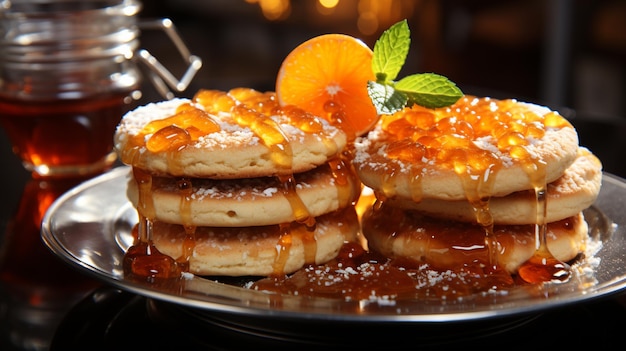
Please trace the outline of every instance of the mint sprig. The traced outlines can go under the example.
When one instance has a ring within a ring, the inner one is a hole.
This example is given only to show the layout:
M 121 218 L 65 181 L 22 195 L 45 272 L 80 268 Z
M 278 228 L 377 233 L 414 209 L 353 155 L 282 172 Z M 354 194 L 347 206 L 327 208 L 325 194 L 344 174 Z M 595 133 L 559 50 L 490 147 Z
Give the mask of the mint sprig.
M 391 114 L 404 108 L 416 104 L 428 108 L 434 108 L 445 107 L 453 104 L 463 96 L 463 92 L 451 81 L 446 77 L 433 73 L 424 73 L 414 74 L 395 81 L 406 60 L 410 45 L 410 31 L 407 21 L 403 20 L 395 24 L 385 31 L 376 42 L 373 51 L 372 68 L 377 81 L 369 81 L 367 87 L 369 95 L 379 114 Z

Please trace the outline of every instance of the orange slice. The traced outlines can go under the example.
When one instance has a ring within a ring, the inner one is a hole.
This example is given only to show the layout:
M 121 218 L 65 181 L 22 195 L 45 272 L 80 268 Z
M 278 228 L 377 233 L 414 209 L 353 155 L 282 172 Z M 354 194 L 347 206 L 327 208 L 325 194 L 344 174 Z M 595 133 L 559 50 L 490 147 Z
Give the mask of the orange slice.
M 373 51 L 360 40 L 348 35 L 338 34 L 326 34 L 311 39 L 299 45 L 286 57 L 281 66 L 276 80 L 276 94 L 280 105 L 294 105 L 316 115 L 325 118 L 345 131 L 349 137 L 359 136 L 370 130 L 379 117 L 367 91 L 367 81 L 376 79 L 371 67 Z

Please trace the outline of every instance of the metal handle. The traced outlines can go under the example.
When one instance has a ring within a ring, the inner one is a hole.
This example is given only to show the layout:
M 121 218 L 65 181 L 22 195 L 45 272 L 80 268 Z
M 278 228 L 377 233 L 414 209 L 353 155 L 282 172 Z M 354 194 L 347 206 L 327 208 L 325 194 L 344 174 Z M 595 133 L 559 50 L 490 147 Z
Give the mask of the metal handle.
M 186 71 L 179 80 L 167 69 L 146 49 L 140 49 L 138 52 L 138 58 L 150 68 L 149 77 L 157 90 L 164 98 L 171 99 L 175 97 L 174 93 L 170 89 L 180 92 L 184 91 L 188 87 L 196 73 L 198 72 L 202 65 L 202 61 L 200 57 L 191 54 L 176 30 L 173 22 L 169 19 L 164 19 L 145 21 L 140 21 L 138 26 L 142 29 L 150 29 L 163 30 L 174 44 L 183 58 L 188 64 Z

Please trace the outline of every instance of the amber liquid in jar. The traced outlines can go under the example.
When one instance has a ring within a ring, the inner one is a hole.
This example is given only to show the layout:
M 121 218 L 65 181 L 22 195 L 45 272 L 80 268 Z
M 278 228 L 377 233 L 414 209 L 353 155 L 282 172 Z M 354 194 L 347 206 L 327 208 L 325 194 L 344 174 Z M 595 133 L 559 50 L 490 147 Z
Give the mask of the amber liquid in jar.
M 40 175 L 49 176 L 60 176 L 82 174 L 94 174 L 107 169 L 113 164 L 116 158 L 113 148 L 113 140 L 112 136 L 121 117 L 130 107 L 131 99 L 128 91 L 96 95 L 92 97 L 72 100 L 29 101 L 0 98 L 0 121 L 13 146 L 13 150 L 22 160 L 26 169 Z

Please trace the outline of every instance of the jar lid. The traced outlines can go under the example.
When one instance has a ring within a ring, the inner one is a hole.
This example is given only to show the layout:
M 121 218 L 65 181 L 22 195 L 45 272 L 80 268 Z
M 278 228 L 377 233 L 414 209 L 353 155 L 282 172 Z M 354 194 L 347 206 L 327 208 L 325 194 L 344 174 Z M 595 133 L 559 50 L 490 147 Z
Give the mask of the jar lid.
M 168 99 L 174 96 L 170 88 L 178 92 L 185 90 L 202 65 L 201 58 L 191 54 L 179 36 L 172 22 L 168 19 L 138 23 L 136 16 L 142 8 L 140 0 L 0 0 L 0 65 L 2 77 L 0 81 L 1 95 L 29 92 L 31 96 L 35 95 L 30 87 L 37 86 L 44 96 L 51 95 L 49 90 L 58 95 L 71 95 L 82 94 L 92 88 L 86 84 L 99 87 L 92 89 L 104 89 L 108 87 L 125 87 L 135 85 L 138 74 L 132 62 L 143 62 L 148 68 L 148 77 L 161 95 Z M 180 79 L 176 78 L 154 57 L 145 49 L 139 50 L 139 36 L 141 29 L 160 29 L 165 32 L 189 66 Z M 43 87 L 49 81 L 56 83 L 46 91 Z
M 26 0 L 15 2 L 5 0 L 0 3 L 0 59 L 4 64 L 37 63 L 41 64 L 61 62 L 82 61 L 114 57 L 131 58 L 138 47 L 140 31 L 137 27 L 135 15 L 141 10 L 141 3 L 136 0 Z

